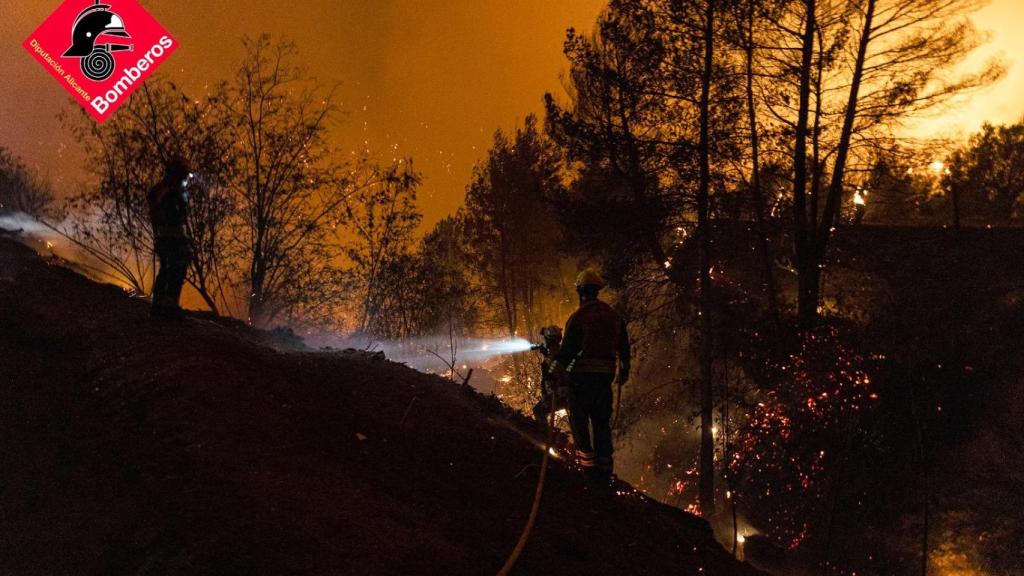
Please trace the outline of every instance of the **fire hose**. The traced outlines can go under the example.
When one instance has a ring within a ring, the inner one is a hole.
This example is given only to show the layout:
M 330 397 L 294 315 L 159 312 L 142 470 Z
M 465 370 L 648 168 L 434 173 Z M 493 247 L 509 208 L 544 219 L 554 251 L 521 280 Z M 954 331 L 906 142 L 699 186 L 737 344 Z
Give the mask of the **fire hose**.
M 557 394 L 552 394 L 552 401 L 548 418 L 548 431 L 540 471 L 530 512 L 525 526 L 515 547 L 496 576 L 508 576 L 518 560 L 530 537 L 538 516 L 545 480 L 555 436 L 555 414 L 558 410 L 557 401 Z

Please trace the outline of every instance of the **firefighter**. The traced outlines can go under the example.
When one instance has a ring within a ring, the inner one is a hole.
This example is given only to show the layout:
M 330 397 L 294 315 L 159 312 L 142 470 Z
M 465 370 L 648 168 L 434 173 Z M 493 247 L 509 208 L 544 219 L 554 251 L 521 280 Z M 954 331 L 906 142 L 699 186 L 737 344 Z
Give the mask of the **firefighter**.
M 577 451 L 577 460 L 591 482 L 600 489 L 606 489 L 610 486 L 613 470 L 613 452 L 611 422 L 613 407 L 613 382 L 623 385 L 628 381 L 630 372 L 631 348 L 625 322 L 609 305 L 599 299 L 599 293 L 606 285 L 600 274 L 593 270 L 585 270 L 577 277 L 576 288 L 580 301 L 580 308 L 567 321 L 561 349 L 555 356 L 551 371 L 556 374 L 564 374 L 564 380 L 568 385 L 568 397 L 570 425 Z
M 182 316 L 179 299 L 192 256 L 186 230 L 186 223 L 188 210 L 187 185 L 191 175 L 188 162 L 179 156 L 166 162 L 164 178 L 149 191 L 148 200 L 156 255 L 159 261 L 159 271 L 154 282 L 151 315 L 157 318 L 178 318 Z
M 555 356 L 561 348 L 562 336 L 562 329 L 557 326 L 548 326 L 539 331 L 543 342 L 533 348 L 542 354 L 541 369 L 541 398 L 533 408 L 533 414 L 541 427 L 545 427 L 548 420 L 548 415 L 551 409 L 553 396 L 557 392 L 556 377 L 551 372 L 551 365 Z

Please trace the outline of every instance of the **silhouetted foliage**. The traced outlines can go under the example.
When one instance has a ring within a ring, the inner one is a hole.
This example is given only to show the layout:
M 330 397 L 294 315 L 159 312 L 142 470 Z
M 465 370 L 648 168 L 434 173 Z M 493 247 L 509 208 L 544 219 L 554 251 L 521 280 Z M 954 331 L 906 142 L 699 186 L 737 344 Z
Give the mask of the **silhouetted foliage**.
M 989 84 L 1000 76 L 1004 69 L 995 62 L 972 74 L 956 75 L 954 67 L 984 41 L 967 17 L 980 3 L 976 0 L 877 0 L 833 2 L 803 1 L 783 2 L 763 14 L 767 22 L 761 43 L 773 48 L 760 51 L 759 70 L 765 80 L 762 92 L 776 148 L 791 159 L 794 262 L 799 277 L 798 306 L 803 323 L 810 325 L 818 318 L 824 259 L 844 202 L 854 194 L 856 169 L 866 167 L 875 151 L 896 144 L 895 131 L 905 119 L 943 104 L 956 95 Z
M 419 249 L 419 272 L 417 287 L 417 322 L 420 334 L 453 334 L 457 336 L 470 336 L 480 323 L 484 302 L 474 283 L 471 252 L 466 240 L 465 222 L 462 216 L 444 218 L 422 239 Z
M 536 118 L 531 114 L 511 139 L 499 130 L 486 160 L 477 166 L 472 183 L 468 186 L 463 214 L 468 254 L 472 257 L 482 288 L 497 306 L 491 311 L 493 325 L 502 327 L 509 336 L 534 335 L 546 320 L 543 304 L 547 296 L 564 292 L 561 268 L 561 235 L 550 202 L 561 190 L 557 150 L 539 129 Z
M 411 253 L 414 233 L 422 217 L 415 205 L 419 177 L 412 169 L 410 162 L 404 161 L 396 164 L 376 178 L 378 183 L 363 188 L 350 198 L 346 205 L 342 241 L 349 264 L 346 274 L 349 280 L 348 291 L 361 302 L 356 313 L 356 332 L 383 338 L 397 338 L 410 335 L 416 332 L 412 315 L 416 287 L 414 281 L 416 263 Z
M 51 210 L 54 199 L 53 193 L 48 183 L 37 176 L 25 165 L 23 161 L 6 148 L 0 146 L 0 213 L 9 212 L 20 212 L 37 217 L 46 215 Z
M 865 211 L 864 222 L 890 224 L 926 221 L 938 222 L 943 215 L 939 214 L 942 202 L 937 189 L 935 178 L 922 171 L 915 171 L 912 164 L 896 150 L 889 153 L 881 152 L 877 154 L 871 166 L 864 184 L 863 196 L 867 202 Z
M 943 180 L 943 185 L 958 197 L 960 213 L 963 219 L 982 223 L 1003 224 L 1024 218 L 1024 122 L 1007 126 L 994 126 L 986 123 L 980 132 L 972 136 L 967 144 L 953 153 L 946 164 L 950 172 Z
M 84 115 L 63 118 L 75 137 L 85 148 L 88 166 L 99 184 L 71 197 L 65 234 L 139 294 L 147 292 L 154 266 L 146 193 L 162 176 L 164 161 L 179 154 L 188 158 L 197 177 L 190 186 L 189 234 L 194 257 L 187 280 L 214 312 L 237 316 L 262 327 L 282 320 L 320 324 L 338 321 L 353 286 L 344 282 L 338 234 L 364 203 L 378 203 L 381 191 L 399 191 L 413 199 L 418 177 L 405 165 L 379 166 L 362 157 L 343 163 L 327 144 L 329 120 L 336 111 L 329 91 L 322 90 L 298 65 L 294 45 L 264 37 L 243 40 L 245 55 L 233 79 L 216 85 L 203 99 L 193 100 L 170 82 L 154 79 L 139 89 L 117 115 L 101 126 Z
M 88 170 L 98 183 L 74 195 L 68 201 L 68 219 L 62 227 L 68 237 L 140 294 L 146 294 L 154 271 L 152 239 L 146 196 L 150 188 L 163 177 L 163 163 L 178 154 L 186 157 L 200 178 L 189 186 L 191 208 L 188 225 L 194 257 L 187 279 L 214 311 L 226 305 L 222 257 L 229 239 L 226 228 L 233 211 L 233 202 L 226 188 L 233 169 L 233 160 L 224 122 L 214 113 L 211 101 L 194 101 L 168 81 L 156 78 L 141 87 L 120 112 L 103 125 L 98 125 L 84 113 L 62 115 L 64 124 L 84 147 Z

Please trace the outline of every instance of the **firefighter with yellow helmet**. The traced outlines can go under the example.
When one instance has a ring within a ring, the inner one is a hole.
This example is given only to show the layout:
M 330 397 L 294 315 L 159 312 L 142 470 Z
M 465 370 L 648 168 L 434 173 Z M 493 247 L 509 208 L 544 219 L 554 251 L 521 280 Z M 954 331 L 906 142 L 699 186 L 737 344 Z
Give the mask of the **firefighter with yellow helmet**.
M 588 268 L 579 274 L 576 285 L 581 307 L 567 321 L 561 348 L 555 356 L 551 369 L 553 373 L 564 374 L 568 389 L 570 424 L 577 452 L 577 460 L 591 481 L 601 488 L 609 487 L 613 470 L 613 452 L 611 422 L 613 407 L 613 382 L 623 385 L 628 381 L 630 373 L 631 347 L 625 322 L 613 308 L 599 299 L 600 292 L 605 286 L 605 281 L 597 271 Z

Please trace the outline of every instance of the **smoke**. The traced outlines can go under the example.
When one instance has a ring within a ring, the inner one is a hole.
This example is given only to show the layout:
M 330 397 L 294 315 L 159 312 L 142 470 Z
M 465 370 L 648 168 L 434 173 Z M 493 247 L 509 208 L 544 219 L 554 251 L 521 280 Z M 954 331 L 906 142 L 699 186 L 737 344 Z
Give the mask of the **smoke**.
M 311 334 L 307 332 L 302 338 L 307 345 L 314 348 L 347 349 L 364 350 L 368 352 L 383 352 L 389 360 L 406 364 L 418 370 L 437 373 L 448 371 L 453 363 L 457 369 L 486 367 L 501 359 L 510 355 L 529 351 L 534 344 L 524 338 L 495 338 L 458 337 L 453 339 L 446 335 L 426 336 L 393 341 L 374 340 L 363 337 L 347 337 L 325 334 Z
M 415 368 L 435 372 L 447 370 L 453 362 L 457 369 L 484 368 L 509 355 L 529 351 L 532 346 L 530 342 L 522 338 L 502 339 L 468 338 L 457 339 L 454 343 L 445 337 L 423 337 L 400 342 L 381 342 L 369 345 L 368 349 L 381 350 L 392 360 L 405 363 Z
M 300 328 L 295 331 L 302 334 L 301 339 L 311 348 L 352 349 L 384 353 L 389 360 L 402 363 L 420 371 L 438 374 L 449 373 L 452 369 L 463 374 L 470 369 L 481 371 L 493 367 L 501 360 L 511 355 L 529 351 L 533 344 L 524 338 L 489 338 L 461 337 L 451 338 L 449 334 L 443 334 L 393 341 L 374 340 L 363 337 L 344 337 L 334 334 L 311 332 Z M 101 263 L 92 264 L 88 255 L 82 253 L 54 228 L 24 213 L 15 212 L 0 215 L 0 229 L 15 233 L 45 245 L 40 250 L 59 255 L 67 260 L 87 266 L 91 271 L 102 271 L 104 267 Z
M 59 235 L 53 230 L 32 217 L 26 214 L 19 212 L 0 214 L 0 228 L 10 232 L 20 232 L 39 239 L 50 240 L 55 240 Z
M 67 260 L 74 261 L 82 260 L 72 243 L 53 228 L 30 215 L 20 212 L 11 213 L 0 213 L 0 231 L 17 234 L 16 238 L 20 237 L 22 242 L 39 251 L 58 256 Z
M 373 353 L 382 352 L 388 360 L 406 365 L 421 372 L 463 379 L 473 370 L 472 386 L 483 394 L 495 393 L 499 385 L 498 375 L 494 373 L 504 359 L 516 354 L 530 351 L 533 344 L 524 338 L 497 338 L 459 337 L 452 339 L 448 334 L 419 337 L 393 341 L 368 339 L 364 337 L 339 335 L 306 330 L 302 330 L 301 337 L 306 346 L 328 352 L 340 350 L 353 350 Z
M 50 224 L 22 212 L 12 212 L 10 213 L 0 213 L 0 231 L 16 234 L 14 238 L 45 256 L 55 256 L 61 259 L 65 265 L 98 282 L 112 283 L 126 289 L 128 285 L 114 269 L 86 250 L 64 233 L 69 227 L 67 220 L 57 224 Z
M 495 338 L 461 337 L 453 339 L 447 334 L 391 341 L 373 340 L 305 331 L 301 338 L 308 347 L 321 350 L 325 352 L 351 350 L 373 353 L 382 352 L 388 360 L 406 365 L 415 370 L 461 381 L 470 376 L 469 384 L 481 394 L 497 394 L 507 381 L 502 366 L 503 361 L 513 355 L 529 352 L 533 344 L 522 338 Z

